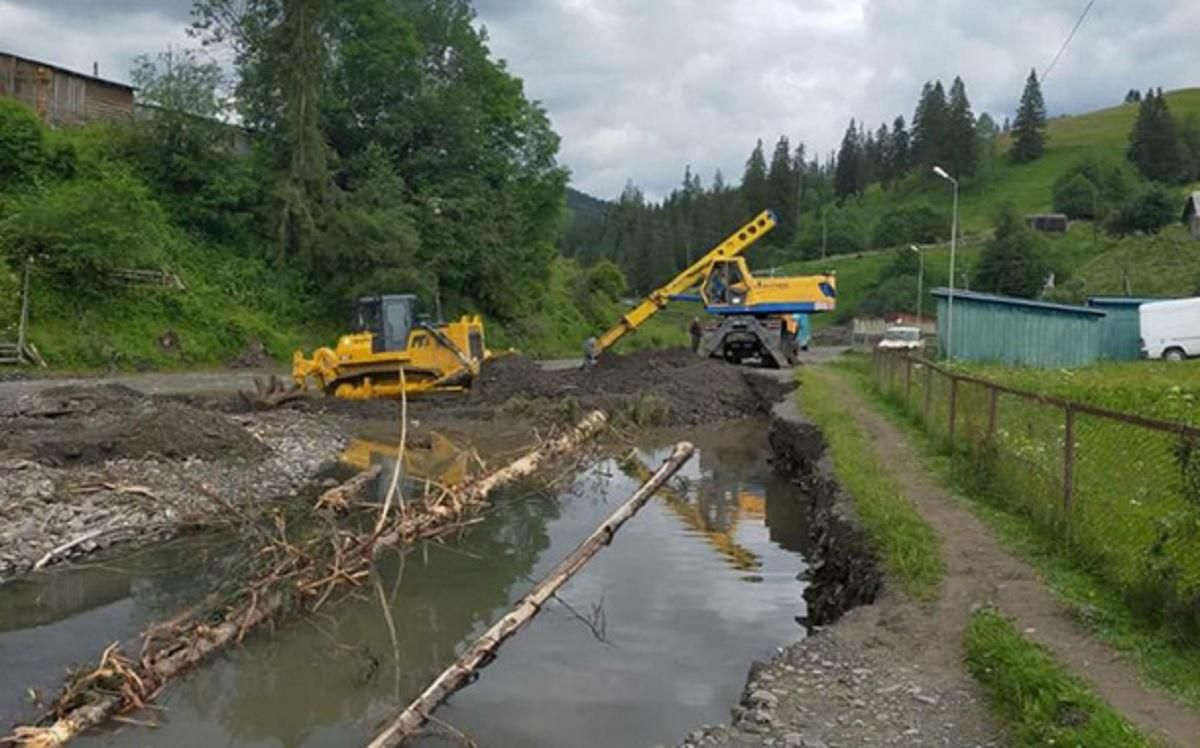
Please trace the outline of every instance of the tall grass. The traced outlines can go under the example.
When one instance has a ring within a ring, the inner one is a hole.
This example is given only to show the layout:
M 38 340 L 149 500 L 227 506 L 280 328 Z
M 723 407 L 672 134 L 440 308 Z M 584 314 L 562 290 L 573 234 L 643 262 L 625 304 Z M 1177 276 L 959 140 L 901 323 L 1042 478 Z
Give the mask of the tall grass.
M 880 550 L 887 573 L 909 595 L 918 599 L 932 599 L 937 596 L 944 569 L 939 553 L 939 541 L 933 529 L 922 519 L 914 506 L 898 487 L 886 466 L 879 463 L 872 447 L 854 420 L 846 416 L 844 408 L 844 390 L 837 380 L 839 374 L 825 367 L 807 367 L 801 371 L 800 401 L 802 410 L 821 430 L 830 453 L 839 482 L 852 497 L 860 520 Z
M 1009 726 L 1011 745 L 1031 748 L 1051 745 L 1106 748 L 1145 748 L 1154 745 L 1096 695 L 1081 681 L 1070 674 L 1042 648 L 1024 638 L 1009 621 L 993 611 L 984 609 L 974 614 L 963 638 L 968 669 L 984 686 L 994 709 Z

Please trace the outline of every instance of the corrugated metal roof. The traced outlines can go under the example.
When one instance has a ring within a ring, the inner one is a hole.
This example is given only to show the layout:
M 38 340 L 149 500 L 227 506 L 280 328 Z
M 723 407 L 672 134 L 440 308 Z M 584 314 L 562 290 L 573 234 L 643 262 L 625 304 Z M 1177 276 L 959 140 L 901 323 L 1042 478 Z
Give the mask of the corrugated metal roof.
M 1091 316 L 1104 316 L 1105 312 L 1087 307 L 1067 305 L 1020 298 L 954 289 L 953 296 L 956 301 L 963 300 L 1050 310 L 1067 313 Z M 931 293 L 938 297 L 949 297 L 951 292 L 949 288 L 936 288 Z

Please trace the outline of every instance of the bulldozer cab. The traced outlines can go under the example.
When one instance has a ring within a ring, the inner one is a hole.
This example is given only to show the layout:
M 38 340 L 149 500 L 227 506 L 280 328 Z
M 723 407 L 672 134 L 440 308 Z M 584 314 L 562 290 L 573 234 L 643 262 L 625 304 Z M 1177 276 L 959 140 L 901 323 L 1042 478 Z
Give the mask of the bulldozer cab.
M 407 348 L 410 334 L 417 322 L 418 300 L 415 295 L 384 295 L 359 298 L 355 304 L 352 330 L 372 334 L 372 353 L 403 351 Z

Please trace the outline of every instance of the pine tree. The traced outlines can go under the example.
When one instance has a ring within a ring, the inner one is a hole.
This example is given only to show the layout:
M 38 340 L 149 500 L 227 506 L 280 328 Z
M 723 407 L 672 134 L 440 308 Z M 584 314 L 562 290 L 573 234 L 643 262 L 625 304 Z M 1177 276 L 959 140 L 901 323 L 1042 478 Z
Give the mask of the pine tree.
M 903 115 L 898 117 L 894 120 L 889 140 L 887 167 L 888 180 L 893 183 L 902 178 L 911 167 L 910 138 Z
M 966 92 L 965 85 L 960 76 L 956 77 L 951 87 L 947 115 L 947 160 L 953 173 L 957 175 L 969 176 L 974 174 L 978 165 L 979 153 L 975 119 Z
M 746 163 L 742 181 L 741 190 L 747 218 L 760 212 L 768 207 L 769 193 L 767 182 L 767 166 L 764 155 L 762 142 L 760 138 Z
M 947 160 L 946 143 L 948 127 L 948 108 L 945 92 L 941 81 L 926 83 L 914 114 L 912 130 L 912 161 L 914 165 L 925 168 L 929 168 Z
M 1128 158 L 1145 178 L 1155 181 L 1170 183 L 1186 180 L 1189 170 L 1189 156 L 1184 147 L 1175 122 L 1169 110 L 1167 102 L 1160 89 L 1156 91 L 1151 88 L 1140 102 L 1138 117 L 1129 137 Z
M 834 192 L 838 199 L 842 200 L 852 195 L 862 194 L 862 187 L 860 181 L 862 152 L 857 123 L 852 119 L 847 129 L 836 157 L 836 163 L 834 175 Z
M 858 167 L 858 185 L 861 191 L 876 180 L 878 174 L 875 170 L 878 154 L 878 145 L 872 132 L 868 130 L 860 123 L 858 133 L 858 139 L 860 146 L 860 155 Z
M 790 143 L 786 136 L 781 136 L 775 147 L 767 176 L 768 188 L 768 206 L 775 211 L 780 221 L 779 225 L 769 238 L 776 245 L 788 244 L 794 236 L 795 224 L 796 187 L 795 178 L 792 168 L 792 155 Z
M 1044 152 L 1046 136 L 1046 115 L 1045 104 L 1035 70 L 1030 71 L 1013 126 L 1013 144 L 1010 153 L 1011 159 L 1019 164 L 1039 159 Z

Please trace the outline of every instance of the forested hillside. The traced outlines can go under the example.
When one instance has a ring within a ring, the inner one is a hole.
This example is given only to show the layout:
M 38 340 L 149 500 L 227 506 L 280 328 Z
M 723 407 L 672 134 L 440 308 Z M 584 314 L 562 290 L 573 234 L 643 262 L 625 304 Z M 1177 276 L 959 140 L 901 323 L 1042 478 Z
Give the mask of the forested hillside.
M 967 241 L 956 272 L 958 285 L 1024 296 L 1080 297 L 1085 293 L 1114 293 L 1128 287 L 1187 289 L 1200 286 L 1200 270 L 1167 270 L 1152 238 L 1179 218 L 1187 185 L 1200 179 L 1200 90 L 1127 92 L 1121 105 L 1089 114 L 1047 119 L 1038 81 L 1031 75 L 1013 121 L 998 124 L 987 114 L 973 115 L 965 84 L 957 78 L 947 90 L 937 80 L 923 87 L 910 128 L 903 116 L 873 130 L 851 120 L 838 152 L 811 159 L 804 145 L 780 137 L 768 159 L 761 141 L 749 153 L 740 185 L 730 186 L 718 171 L 707 186 L 687 165 L 682 184 L 659 202 L 648 201 L 632 183 L 611 204 L 578 198 L 562 243 L 564 254 L 586 264 L 602 257 L 618 263 L 638 291 L 652 288 L 758 211 L 769 206 L 779 214 L 781 224 L 751 255 L 752 265 L 796 272 L 838 271 L 842 276 L 838 320 L 854 315 L 915 310 L 919 259 L 910 244 L 926 245 L 926 289 L 949 281 L 945 259 L 951 224 L 951 184 L 931 171 L 940 165 L 961 183 L 960 225 Z M 1024 214 L 1057 211 L 1093 227 L 1077 226 L 1068 238 L 1052 239 L 1024 229 Z M 1100 257 L 1120 250 L 1122 267 L 1137 263 L 1141 247 L 1147 248 L 1146 261 L 1131 272 L 1142 284 L 1102 283 Z
M 567 173 L 556 161 L 559 140 L 541 108 L 524 94 L 522 83 L 491 56 L 468 0 L 197 0 L 194 11 L 196 40 L 235 61 L 232 81 L 206 53 L 178 50 L 142 58 L 133 72 L 142 112 L 134 123 L 50 131 L 15 101 L 0 99 L 0 290 L 7 306 L 25 261 L 33 260 L 33 338 L 48 359 L 59 365 L 146 366 L 224 360 L 258 337 L 277 356 L 288 356 L 294 343 L 328 341 L 344 320 L 352 297 L 377 292 L 414 292 L 447 317 L 472 310 L 487 314 L 493 344 L 528 343 L 534 348 L 572 346 L 610 316 L 624 280 L 602 267 L 584 275 L 556 254 Z M 164 269 L 181 277 L 187 289 L 130 287 L 118 277 L 129 269 Z M 15 310 L 0 307 L 0 328 L 15 318 Z

